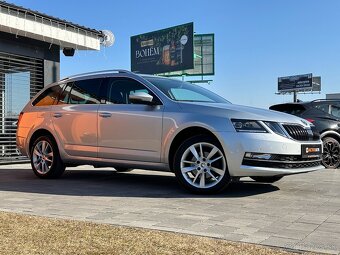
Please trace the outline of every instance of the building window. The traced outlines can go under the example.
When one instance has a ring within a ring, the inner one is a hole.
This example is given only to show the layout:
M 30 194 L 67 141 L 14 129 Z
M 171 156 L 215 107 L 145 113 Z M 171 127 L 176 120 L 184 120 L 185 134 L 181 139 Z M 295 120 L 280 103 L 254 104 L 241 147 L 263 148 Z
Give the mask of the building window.
M 16 132 L 18 116 L 22 109 L 33 96 L 42 89 L 44 85 L 43 60 L 39 59 L 0 52 L 0 163 L 18 161 L 26 158 L 21 156 L 16 147 Z

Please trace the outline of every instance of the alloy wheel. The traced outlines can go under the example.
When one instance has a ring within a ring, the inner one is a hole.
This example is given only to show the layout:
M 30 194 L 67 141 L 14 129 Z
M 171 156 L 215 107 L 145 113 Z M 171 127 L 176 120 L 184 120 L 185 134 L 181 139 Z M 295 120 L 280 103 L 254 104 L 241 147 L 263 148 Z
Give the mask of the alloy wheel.
M 54 158 L 52 146 L 46 141 L 45 140 L 41 140 L 34 147 L 32 156 L 33 158 L 33 164 L 37 172 L 42 175 L 47 174 L 50 170 L 53 163 L 53 158 Z
M 181 158 L 180 165 L 180 169 L 183 176 L 186 181 L 189 184 L 197 188 L 204 189 L 212 187 L 218 184 L 223 177 L 226 173 L 226 161 L 224 155 L 220 149 L 216 145 L 205 142 L 200 143 L 195 143 L 185 150 Z
M 340 147 L 339 142 L 332 138 L 326 138 L 323 144 L 323 163 L 326 168 L 334 168 L 338 166 L 339 165 L 340 155 Z

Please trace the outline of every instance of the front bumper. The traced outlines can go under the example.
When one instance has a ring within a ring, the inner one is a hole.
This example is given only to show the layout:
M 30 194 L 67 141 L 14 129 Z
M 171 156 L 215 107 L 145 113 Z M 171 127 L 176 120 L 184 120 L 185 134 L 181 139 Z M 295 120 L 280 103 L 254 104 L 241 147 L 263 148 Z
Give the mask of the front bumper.
M 265 176 L 286 175 L 302 173 L 325 169 L 321 164 L 321 158 L 307 159 L 301 159 L 302 150 L 301 149 L 302 145 L 320 145 L 322 149 L 322 141 L 297 141 L 272 133 L 250 133 L 228 132 L 215 132 L 215 134 L 219 139 L 224 150 L 230 175 L 234 177 L 259 176 Z M 280 157 L 281 156 L 286 159 L 284 161 L 278 160 L 273 160 L 273 162 L 262 160 L 252 160 L 245 160 L 245 155 L 247 152 L 273 154 Z

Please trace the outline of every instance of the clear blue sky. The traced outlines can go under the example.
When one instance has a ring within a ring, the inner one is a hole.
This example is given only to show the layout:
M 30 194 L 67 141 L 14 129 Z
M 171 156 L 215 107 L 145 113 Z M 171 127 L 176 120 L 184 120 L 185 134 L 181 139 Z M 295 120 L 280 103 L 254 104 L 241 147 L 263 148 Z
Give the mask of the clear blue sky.
M 61 57 L 61 77 L 72 74 L 89 71 L 118 68 L 130 69 L 130 36 L 193 21 L 195 33 L 215 33 L 215 69 L 216 73 L 211 84 L 204 86 L 218 93 L 234 103 L 266 108 L 272 104 L 279 103 L 292 100 L 292 96 L 283 96 L 275 95 L 277 88 L 277 77 L 305 73 L 311 73 L 322 76 L 322 93 L 315 95 L 302 95 L 298 97 L 304 100 L 324 98 L 326 93 L 340 92 L 340 1 L 336 0 L 221 0 L 208 1 L 203 0 L 142 1 L 111 1 L 107 0 L 95 1 L 84 0 L 80 1 L 60 0 L 51 1 L 31 0 L 11 0 L 12 3 L 36 10 L 86 26 L 100 30 L 109 29 L 115 34 L 116 42 L 111 48 L 104 48 L 99 52 L 79 52 L 73 57 Z

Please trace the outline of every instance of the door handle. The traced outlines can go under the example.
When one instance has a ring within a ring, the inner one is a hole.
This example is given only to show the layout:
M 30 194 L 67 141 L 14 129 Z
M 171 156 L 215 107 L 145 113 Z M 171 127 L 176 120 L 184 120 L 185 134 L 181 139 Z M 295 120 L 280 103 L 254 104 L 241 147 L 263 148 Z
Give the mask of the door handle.
M 99 116 L 103 118 L 107 118 L 111 117 L 111 113 L 105 112 L 101 112 L 100 114 L 99 112 Z
M 55 113 L 54 112 L 53 117 L 58 118 L 62 117 L 62 114 L 60 113 Z

